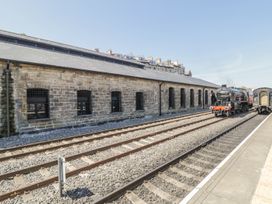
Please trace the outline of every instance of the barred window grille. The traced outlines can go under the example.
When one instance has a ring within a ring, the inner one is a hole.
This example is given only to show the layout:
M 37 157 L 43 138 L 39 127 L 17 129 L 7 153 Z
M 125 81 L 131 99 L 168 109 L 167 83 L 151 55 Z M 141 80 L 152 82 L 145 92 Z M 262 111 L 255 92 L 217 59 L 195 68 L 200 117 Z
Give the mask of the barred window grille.
M 185 108 L 186 106 L 186 97 L 185 90 L 186 89 L 182 88 L 180 90 L 180 98 L 181 96 L 180 100 L 180 104 L 181 108 Z
M 202 91 L 200 90 L 198 90 L 198 106 L 201 106 L 202 104 Z
M 91 91 L 85 90 L 81 90 L 77 91 L 77 111 L 78 115 L 85 115 L 92 114 L 92 104 L 91 95 Z
M 36 89 L 27 89 L 27 118 L 30 119 L 38 119 L 49 118 L 49 91 L 46 89 L 38 89 L 34 88 Z
M 190 89 L 190 107 L 194 107 L 194 90 L 192 89 Z
M 175 97 L 174 88 L 170 87 L 169 90 L 169 109 L 174 109 L 175 107 Z
M 114 112 L 121 112 L 121 92 L 117 91 L 113 91 L 115 92 L 111 92 L 111 111 Z
M 136 110 L 144 110 L 144 99 L 143 92 L 136 92 Z

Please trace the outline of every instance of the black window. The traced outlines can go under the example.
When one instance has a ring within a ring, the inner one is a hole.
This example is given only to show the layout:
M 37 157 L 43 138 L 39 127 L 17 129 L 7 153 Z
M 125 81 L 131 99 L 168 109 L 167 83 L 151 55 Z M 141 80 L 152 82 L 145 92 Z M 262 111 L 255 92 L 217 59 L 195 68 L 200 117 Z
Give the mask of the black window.
M 194 90 L 192 89 L 190 89 L 190 107 L 194 107 Z
M 174 109 L 175 107 L 175 97 L 174 88 L 170 87 L 169 90 L 169 109 Z
M 208 105 L 208 90 L 205 90 L 205 105 Z
M 180 90 L 180 106 L 181 108 L 185 108 L 186 106 L 186 97 L 185 90 L 186 89 L 182 88 Z
M 27 118 L 30 119 L 36 119 L 49 118 L 49 91 L 46 89 L 38 89 L 34 88 L 36 89 L 27 89 Z
M 143 92 L 136 92 L 136 110 L 144 110 L 144 99 Z
M 215 94 L 212 90 L 211 93 L 211 104 L 214 105 L 216 103 L 217 99 Z
M 114 112 L 121 112 L 121 92 L 117 91 L 113 91 L 115 92 L 111 92 L 111 111 Z
M 202 104 L 202 91 L 200 90 L 198 90 L 198 106 L 201 106 Z
M 77 111 L 78 115 L 84 115 L 91 114 L 92 112 L 92 106 L 91 95 L 91 91 L 85 90 L 80 90 L 78 91 L 77 92 Z

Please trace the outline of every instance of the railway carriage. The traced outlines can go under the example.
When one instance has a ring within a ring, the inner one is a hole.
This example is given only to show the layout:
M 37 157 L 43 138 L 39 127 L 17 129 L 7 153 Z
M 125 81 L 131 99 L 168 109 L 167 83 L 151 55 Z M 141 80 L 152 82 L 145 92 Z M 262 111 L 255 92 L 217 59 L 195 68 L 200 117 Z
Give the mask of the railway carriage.
M 266 113 L 270 113 L 272 110 L 272 88 L 265 87 L 261 87 L 261 88 L 256 89 L 253 91 L 254 97 L 254 107 L 258 112 L 259 114 Z

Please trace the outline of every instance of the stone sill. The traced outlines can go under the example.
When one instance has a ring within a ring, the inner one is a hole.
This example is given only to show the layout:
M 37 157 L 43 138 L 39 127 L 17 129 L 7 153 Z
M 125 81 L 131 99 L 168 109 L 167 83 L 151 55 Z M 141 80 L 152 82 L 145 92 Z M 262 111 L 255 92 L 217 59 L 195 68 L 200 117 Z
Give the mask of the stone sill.
M 144 110 L 135 110 L 136 113 L 144 113 L 146 111 Z
M 86 114 L 82 115 L 77 115 L 78 118 L 86 118 L 93 117 L 93 114 Z
M 41 122 L 47 122 L 52 120 L 49 118 L 42 118 L 40 119 L 28 119 L 29 124 L 30 123 Z
M 112 112 L 109 114 L 114 115 L 122 115 L 124 113 L 121 111 L 119 112 Z

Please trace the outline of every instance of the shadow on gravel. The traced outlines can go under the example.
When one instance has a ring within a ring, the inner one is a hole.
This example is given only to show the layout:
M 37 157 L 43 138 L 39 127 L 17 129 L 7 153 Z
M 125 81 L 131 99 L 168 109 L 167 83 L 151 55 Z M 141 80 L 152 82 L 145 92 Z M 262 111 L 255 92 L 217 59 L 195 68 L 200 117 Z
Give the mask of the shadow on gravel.
M 84 197 L 88 197 L 94 195 L 88 188 L 78 188 L 76 189 L 70 190 L 66 192 L 66 195 L 70 197 L 70 198 L 74 200 L 74 199 L 78 199 Z

